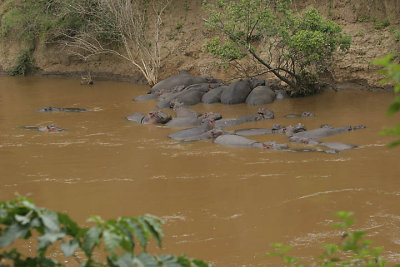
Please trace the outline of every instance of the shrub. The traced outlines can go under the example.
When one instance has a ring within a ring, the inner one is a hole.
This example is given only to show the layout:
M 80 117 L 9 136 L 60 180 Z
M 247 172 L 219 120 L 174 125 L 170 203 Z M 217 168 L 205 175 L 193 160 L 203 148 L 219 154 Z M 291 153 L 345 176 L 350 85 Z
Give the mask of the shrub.
M 31 56 L 32 50 L 21 50 L 18 57 L 17 58 L 16 63 L 11 69 L 8 73 L 12 76 L 24 76 L 26 75 L 33 70 L 34 66 L 33 61 Z
M 310 8 L 306 10 L 301 14 L 297 14 L 289 8 L 290 0 L 275 1 L 269 0 L 249 0 L 231 1 L 216 0 L 212 3 L 204 4 L 208 15 L 206 26 L 218 36 L 206 42 L 204 47 L 206 51 L 219 58 L 226 64 L 237 65 L 241 68 L 239 60 L 248 56 L 252 58 L 290 87 L 292 95 L 305 95 L 315 93 L 319 88 L 318 75 L 327 70 L 334 52 L 340 49 L 345 51 L 350 47 L 351 37 L 341 33 L 342 28 L 334 22 L 323 17 L 316 9 Z M 250 70 L 244 70 L 243 73 L 247 74 Z
M 6 202 L 0 202 L 0 248 L 2 248 L 0 255 L 1 266 L 8 266 L 3 263 L 13 263 L 13 266 L 62 266 L 59 262 L 47 255 L 47 248 L 59 245 L 65 257 L 75 256 L 74 258 L 80 266 L 134 266 L 155 267 L 159 266 L 190 267 L 208 267 L 206 263 L 200 260 L 190 259 L 183 255 L 181 256 L 165 255 L 157 256 L 149 254 L 146 249 L 151 237 L 161 247 L 163 233 L 161 228 L 162 220 L 152 215 L 132 217 L 122 217 L 105 221 L 96 215 L 87 220 L 95 225 L 89 228 L 82 228 L 67 215 L 65 214 L 38 207 L 30 200 L 26 198 L 18 198 L 18 199 Z M 26 239 L 37 239 L 37 255 L 33 257 L 28 257 L 19 252 L 17 248 L 5 249 L 21 238 Z M 96 248 L 104 249 L 107 254 L 107 262 L 93 259 L 93 253 Z M 75 257 L 78 250 L 84 253 L 85 257 Z
M 352 218 L 353 212 L 337 212 L 336 215 L 341 221 L 333 226 L 340 229 L 345 233 L 343 233 L 341 242 L 338 244 L 324 244 L 325 252 L 310 266 L 322 266 L 326 267 L 343 266 L 384 267 L 386 263 L 381 254 L 383 248 L 379 247 L 372 247 L 372 241 L 365 239 L 364 237 L 366 233 L 365 231 L 352 230 L 350 229 L 354 222 Z M 274 250 L 266 255 L 269 257 L 274 256 L 280 256 L 288 266 L 295 267 L 303 267 L 308 266 L 301 262 L 299 258 L 287 255 L 291 248 L 290 246 L 286 246 L 278 243 L 279 244 L 274 244 Z

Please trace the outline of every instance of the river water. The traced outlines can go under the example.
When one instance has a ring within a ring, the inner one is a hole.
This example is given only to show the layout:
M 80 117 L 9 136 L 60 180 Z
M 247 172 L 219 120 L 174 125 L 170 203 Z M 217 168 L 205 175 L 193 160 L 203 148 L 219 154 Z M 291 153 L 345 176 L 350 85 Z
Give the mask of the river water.
M 297 153 L 281 151 L 265 151 L 260 149 L 222 147 L 211 142 L 179 143 L 166 137 L 177 129 L 149 125 L 137 125 L 123 118 L 134 112 L 145 113 L 155 108 L 156 101 L 136 103 L 131 99 L 145 93 L 149 88 L 128 83 L 99 81 L 93 86 L 80 86 L 77 79 L 44 78 L 34 77 L 22 78 L 0 77 L 0 200 L 13 199 L 16 192 L 30 197 L 40 206 L 67 213 L 81 224 L 93 213 L 108 218 L 140 215 L 149 213 L 162 217 L 166 222 L 163 229 L 166 235 L 162 251 L 155 249 L 154 253 L 182 253 L 205 260 L 217 266 L 283 266 L 279 259 L 267 259 L 265 255 L 271 248 L 271 243 L 281 242 L 295 246 L 293 253 L 309 261 L 311 255 L 319 255 L 321 242 L 340 242 L 340 232 L 330 227 L 334 219 L 333 213 L 340 210 L 354 211 L 357 219 L 356 228 L 368 230 L 368 237 L 384 248 L 388 262 L 400 262 L 400 181 L 399 148 L 389 149 L 385 146 L 393 139 L 378 134 L 384 125 L 393 125 L 400 117 L 386 118 L 385 112 L 393 97 L 391 93 L 354 91 L 338 92 L 329 91 L 310 97 L 277 101 L 267 107 L 275 112 L 275 119 L 246 124 L 240 128 L 257 127 L 270 128 L 274 122 L 286 125 L 303 122 L 309 130 L 326 123 L 336 127 L 365 124 L 366 129 L 330 137 L 324 140 L 351 143 L 360 148 L 335 154 L 312 152 Z M 254 113 L 258 108 L 244 105 L 199 104 L 193 107 L 197 112 L 216 111 L 226 117 L 236 117 Z M 50 105 L 56 107 L 82 107 L 91 111 L 82 113 L 39 113 L 34 111 Z M 40 126 L 54 124 L 68 131 L 56 133 L 46 133 L 21 129 L 20 126 Z M 317 114 L 316 118 L 284 119 L 283 115 L 308 111 Z M 287 137 L 278 135 L 255 136 L 256 140 L 287 142 Z

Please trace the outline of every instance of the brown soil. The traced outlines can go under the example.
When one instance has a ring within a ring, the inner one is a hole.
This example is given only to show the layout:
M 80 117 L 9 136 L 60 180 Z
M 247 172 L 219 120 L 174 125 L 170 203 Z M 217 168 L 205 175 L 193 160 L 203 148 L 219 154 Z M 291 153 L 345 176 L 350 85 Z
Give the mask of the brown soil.
M 339 88 L 352 88 L 356 87 L 371 88 L 382 87 L 379 83 L 380 76 L 376 74 L 376 67 L 371 67 L 370 62 L 389 53 L 400 53 L 400 43 L 394 40 L 390 28 L 400 28 L 400 0 L 332 0 L 326 1 L 304 0 L 296 0 L 293 4 L 294 8 L 300 11 L 307 7 L 312 6 L 341 25 L 345 33 L 352 35 L 352 44 L 350 50 L 346 53 L 338 53 L 335 57 L 332 65 L 329 70 L 330 80 L 336 82 Z M 181 1 L 175 0 L 167 10 L 162 31 L 164 46 L 162 51 L 163 63 L 160 73 L 160 78 L 164 78 L 177 73 L 180 70 L 185 70 L 198 75 L 206 75 L 226 79 L 230 78 L 229 73 L 224 72 L 221 68 L 215 67 L 215 59 L 202 52 L 202 45 L 210 34 L 204 29 L 203 14 L 201 8 L 201 0 L 187 0 Z M 78 76 L 89 70 L 95 78 L 124 79 L 136 82 L 144 82 L 142 75 L 129 63 L 121 59 L 111 56 L 98 56 L 84 61 L 75 56 L 69 55 L 68 52 L 55 45 L 43 44 L 37 44 L 34 54 L 34 60 L 39 73 L 47 75 L 57 74 Z M 25 45 L 8 41 L 0 44 L 0 70 L 6 71 L 14 65 L 18 52 Z M 376 30 L 375 23 L 386 19 L 389 21 L 391 26 Z

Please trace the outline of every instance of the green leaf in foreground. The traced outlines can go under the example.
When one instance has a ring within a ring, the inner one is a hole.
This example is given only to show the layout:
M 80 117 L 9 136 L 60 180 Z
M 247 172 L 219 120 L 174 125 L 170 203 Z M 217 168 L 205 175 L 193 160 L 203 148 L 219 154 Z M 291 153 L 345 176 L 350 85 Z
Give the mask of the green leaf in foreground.
M 99 243 L 100 239 L 100 235 L 102 231 L 102 230 L 100 227 L 96 226 L 91 228 L 90 228 L 85 235 L 82 245 L 82 248 L 88 257 L 91 257 L 94 246 Z

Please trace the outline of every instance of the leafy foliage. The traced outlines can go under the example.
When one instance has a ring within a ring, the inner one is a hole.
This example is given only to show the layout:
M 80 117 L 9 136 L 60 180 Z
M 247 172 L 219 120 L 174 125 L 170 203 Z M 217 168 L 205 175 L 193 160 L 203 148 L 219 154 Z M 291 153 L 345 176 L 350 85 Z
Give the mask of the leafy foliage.
M 221 59 L 226 63 L 234 64 L 244 57 L 249 55 L 268 70 L 291 87 L 293 95 L 305 95 L 315 92 L 318 88 L 317 76 L 326 70 L 334 52 L 340 49 L 344 51 L 350 47 L 351 36 L 341 34 L 342 28 L 334 22 L 324 18 L 315 8 L 309 8 L 299 15 L 290 9 L 291 0 L 250 0 L 230 1 L 216 0 L 212 3 L 206 3 L 204 6 L 207 13 L 206 27 L 213 31 L 218 37 L 207 41 L 204 46 L 204 50 Z
M 79 257 L 74 257 L 81 266 L 146 266 L 156 267 L 160 266 L 169 267 L 205 267 L 210 266 L 201 260 L 189 259 L 185 255 L 179 256 L 167 255 L 155 256 L 148 253 L 146 249 L 150 239 L 155 240 L 160 248 L 164 236 L 161 226 L 164 222 L 158 217 L 151 215 L 132 217 L 122 217 L 105 221 L 96 215 L 87 220 L 95 225 L 89 228 L 82 228 L 67 215 L 42 208 L 36 207 L 32 201 L 26 198 L 18 198 L 18 199 L 6 202 L 0 202 L 0 248 L 10 247 L 18 238 L 31 239 L 37 236 L 37 257 L 27 257 L 14 248 L 9 250 L 3 249 L 0 255 L 1 266 L 6 266 L 3 262 L 11 263 L 15 266 L 62 266 L 58 261 L 46 255 L 48 248 L 60 244 L 60 248 L 66 258 L 76 254 L 80 249 L 86 255 L 86 259 Z M 93 258 L 94 250 L 104 248 L 107 254 L 107 262 L 102 262 Z
M 340 220 L 340 222 L 334 224 L 334 227 L 344 231 L 341 242 L 338 244 L 324 244 L 325 252 L 319 257 L 319 261 L 315 262 L 312 266 L 322 266 L 326 267 L 343 266 L 353 266 L 376 267 L 383 267 L 386 263 L 381 254 L 383 248 L 379 247 L 372 247 L 372 241 L 365 239 L 364 236 L 367 232 L 363 231 L 351 230 L 351 226 L 354 224 L 353 213 L 342 211 L 335 214 Z M 274 244 L 274 250 L 266 255 L 269 257 L 274 256 L 280 256 L 288 266 L 304 267 L 308 265 L 302 264 L 299 258 L 286 255 L 291 248 L 292 247 L 281 244 Z
M 24 76 L 30 72 L 33 68 L 34 66 L 33 61 L 31 56 L 32 50 L 21 50 L 14 66 L 13 66 L 9 72 L 10 76 Z
M 400 111 L 400 64 L 393 62 L 394 56 L 393 54 L 386 55 L 386 57 L 379 59 L 373 61 L 372 64 L 381 66 L 384 68 L 378 72 L 383 75 L 387 77 L 381 80 L 382 83 L 390 83 L 394 84 L 394 89 L 395 97 L 392 104 L 388 107 L 387 115 L 390 116 Z M 400 145 L 400 124 L 383 130 L 382 133 L 386 135 L 390 135 L 394 136 L 399 139 L 389 144 L 389 147 L 394 147 Z
M 0 37 L 5 39 L 10 38 L 25 41 L 29 43 L 33 43 L 38 38 L 43 41 L 50 41 L 60 37 L 60 33 L 63 29 L 70 28 L 80 28 L 85 22 L 84 18 L 77 16 L 66 16 L 65 11 L 59 3 L 55 0 L 50 1 L 42 0 L 9 0 L 2 4 L 0 11 Z M 65 0 L 70 4 L 76 0 Z

